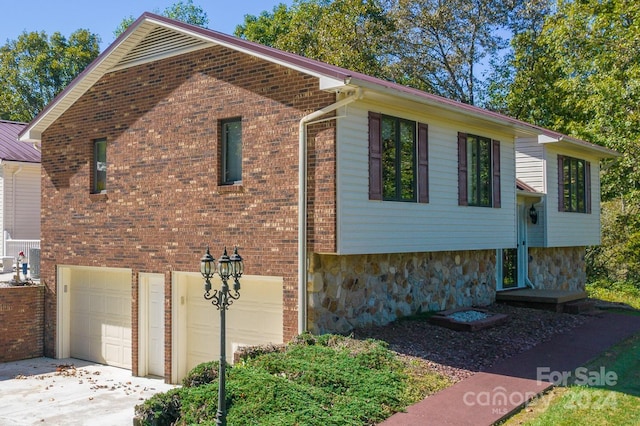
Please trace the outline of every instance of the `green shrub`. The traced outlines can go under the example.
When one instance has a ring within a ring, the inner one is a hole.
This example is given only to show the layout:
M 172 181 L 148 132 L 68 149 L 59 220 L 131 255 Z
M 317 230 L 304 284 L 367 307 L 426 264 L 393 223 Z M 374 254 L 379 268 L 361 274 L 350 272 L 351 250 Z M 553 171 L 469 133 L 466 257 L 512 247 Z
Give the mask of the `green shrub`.
M 228 425 L 374 425 L 427 395 L 423 391 L 434 392 L 449 384 L 440 376 L 424 370 L 420 371 L 421 380 L 409 380 L 407 373 L 412 371 L 389 350 L 386 343 L 374 340 L 361 341 L 338 335 L 315 336 L 306 333 L 297 337 L 285 347 L 278 347 L 274 350 L 256 350 L 256 357 L 249 357 L 227 370 L 226 395 Z M 217 410 L 217 363 L 211 362 L 195 367 L 183 381 L 184 387 L 176 392 L 159 395 L 149 400 L 140 411 L 145 425 L 168 425 L 213 424 Z M 169 409 L 168 413 L 156 414 L 163 408 Z
M 135 416 L 140 425 L 153 426 L 161 426 L 170 425 L 177 421 L 180 416 L 181 408 L 181 388 L 176 388 L 163 393 L 156 394 L 141 404 L 135 407 Z
M 219 361 L 212 361 L 204 363 L 198 365 L 189 372 L 182 382 L 182 385 L 186 387 L 194 387 L 213 383 L 218 381 L 219 374 Z M 229 368 L 228 364 L 226 368 Z
M 589 297 L 606 301 L 620 303 L 627 305 L 636 309 L 640 309 L 640 288 L 637 283 L 621 281 L 623 282 L 611 282 L 607 280 L 597 280 L 587 285 L 586 290 Z

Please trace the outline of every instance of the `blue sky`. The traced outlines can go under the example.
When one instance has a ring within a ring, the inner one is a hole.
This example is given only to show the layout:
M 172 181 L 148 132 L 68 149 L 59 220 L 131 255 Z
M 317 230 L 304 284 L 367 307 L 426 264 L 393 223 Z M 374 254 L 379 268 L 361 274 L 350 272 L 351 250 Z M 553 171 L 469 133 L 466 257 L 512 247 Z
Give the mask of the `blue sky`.
M 0 0 L 0 45 L 6 44 L 7 40 L 15 40 L 24 31 L 45 31 L 49 36 L 57 31 L 67 37 L 77 29 L 84 28 L 101 36 L 101 51 L 115 40 L 114 31 L 123 18 L 131 16 L 138 17 L 145 11 L 161 12 L 179 0 L 109 0 L 105 1 L 75 0 Z M 209 19 L 208 28 L 232 35 L 235 27 L 243 22 L 246 14 L 256 15 L 265 10 L 272 11 L 273 7 L 280 3 L 291 4 L 293 0 L 193 0 L 194 4 L 202 8 Z

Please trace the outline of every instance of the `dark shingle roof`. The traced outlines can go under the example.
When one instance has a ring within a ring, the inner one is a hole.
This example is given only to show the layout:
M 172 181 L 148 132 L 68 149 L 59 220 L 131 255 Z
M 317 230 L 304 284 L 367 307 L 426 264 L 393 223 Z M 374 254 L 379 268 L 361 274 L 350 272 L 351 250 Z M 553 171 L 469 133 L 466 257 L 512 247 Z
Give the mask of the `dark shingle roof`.
M 15 161 L 34 163 L 40 163 L 41 159 L 40 152 L 32 144 L 18 141 L 18 134 L 26 127 L 27 123 L 13 122 L 12 121 L 0 120 L 0 160 Z

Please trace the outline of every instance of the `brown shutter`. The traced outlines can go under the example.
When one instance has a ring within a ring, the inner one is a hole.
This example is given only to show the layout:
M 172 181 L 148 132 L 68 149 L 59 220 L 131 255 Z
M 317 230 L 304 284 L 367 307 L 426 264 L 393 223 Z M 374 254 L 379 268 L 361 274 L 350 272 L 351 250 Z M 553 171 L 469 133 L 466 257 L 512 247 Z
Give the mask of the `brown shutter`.
M 591 191 L 591 167 L 590 162 L 586 161 L 585 164 L 585 193 L 586 213 L 592 213 L 592 209 L 591 202 L 592 204 Z
M 557 156 L 558 180 L 558 212 L 565 212 L 564 199 L 564 157 L 560 155 Z
M 381 114 L 372 112 L 369 112 L 369 200 L 382 200 L 382 152 L 381 129 Z
M 492 186 L 493 204 L 494 208 L 501 208 L 501 190 L 500 167 L 500 141 L 496 140 L 492 140 L 492 150 L 493 172 Z
M 458 199 L 459 205 L 468 205 L 467 178 L 467 134 L 458 132 L 458 187 L 459 195 Z
M 429 187 L 428 164 L 428 125 L 423 123 L 418 123 L 418 203 L 429 203 Z

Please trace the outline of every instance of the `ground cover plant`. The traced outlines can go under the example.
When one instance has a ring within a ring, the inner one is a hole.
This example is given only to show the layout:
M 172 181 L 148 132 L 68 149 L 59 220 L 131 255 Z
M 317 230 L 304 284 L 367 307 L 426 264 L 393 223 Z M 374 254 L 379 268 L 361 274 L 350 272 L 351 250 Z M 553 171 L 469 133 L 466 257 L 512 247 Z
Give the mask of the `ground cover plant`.
M 398 356 L 387 348 L 386 343 L 373 339 L 359 340 L 337 335 L 314 336 L 305 333 L 279 349 L 275 346 L 268 351 L 259 350 L 229 368 L 226 392 L 229 425 L 375 425 L 395 413 L 450 384 L 446 378 L 430 371 L 417 359 Z M 162 394 L 158 394 L 136 407 L 136 418 L 140 425 L 161 425 L 214 424 L 217 407 L 217 361 L 196 366 L 183 381 L 183 387 Z

